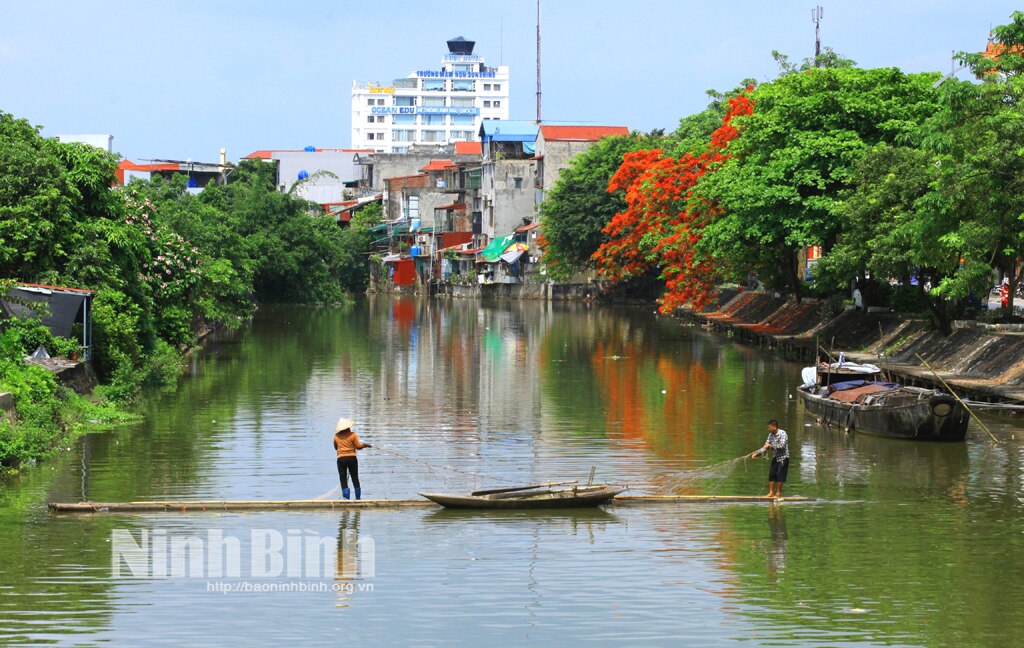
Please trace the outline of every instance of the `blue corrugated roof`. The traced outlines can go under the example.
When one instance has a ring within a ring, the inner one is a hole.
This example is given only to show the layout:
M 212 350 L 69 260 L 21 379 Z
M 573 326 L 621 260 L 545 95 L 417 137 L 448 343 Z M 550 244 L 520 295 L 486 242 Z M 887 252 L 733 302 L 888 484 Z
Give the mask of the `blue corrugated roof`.
M 538 129 L 536 122 L 511 120 L 483 120 L 479 133 L 484 141 L 507 142 L 532 142 L 536 140 Z

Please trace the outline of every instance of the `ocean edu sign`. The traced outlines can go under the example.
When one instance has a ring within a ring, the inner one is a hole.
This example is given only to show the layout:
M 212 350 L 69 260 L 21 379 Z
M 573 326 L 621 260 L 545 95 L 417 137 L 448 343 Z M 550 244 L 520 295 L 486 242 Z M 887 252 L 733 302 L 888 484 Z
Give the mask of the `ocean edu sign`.
M 384 115 L 389 114 L 417 114 L 440 115 L 479 115 L 481 110 L 477 107 L 469 106 L 375 106 L 371 108 L 371 113 Z
M 422 78 L 447 78 L 466 79 L 489 78 L 496 78 L 496 71 L 490 71 L 477 72 L 471 71 L 443 71 L 421 70 L 416 72 L 416 76 Z

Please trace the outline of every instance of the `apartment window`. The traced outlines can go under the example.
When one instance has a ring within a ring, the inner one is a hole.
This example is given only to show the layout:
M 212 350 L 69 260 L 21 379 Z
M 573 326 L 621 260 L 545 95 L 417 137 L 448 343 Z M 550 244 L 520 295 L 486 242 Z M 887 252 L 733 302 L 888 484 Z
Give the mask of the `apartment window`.
M 523 178 L 521 177 L 515 177 L 513 178 L 514 182 L 514 188 L 517 189 L 522 189 L 523 183 Z
M 415 115 L 411 114 L 400 114 L 398 115 L 392 115 L 392 123 L 398 125 L 415 125 Z
M 496 91 L 500 91 L 501 89 L 501 84 L 493 84 L 493 90 Z
M 392 137 L 392 141 L 401 142 L 410 142 L 415 140 L 415 130 L 411 129 L 393 129 L 391 133 Z
M 422 90 L 427 91 L 445 91 L 445 80 L 441 79 L 424 79 L 422 82 Z
M 379 106 L 384 106 L 385 104 L 385 99 L 383 98 L 378 98 L 376 101 L 376 105 Z
M 385 119 L 385 116 L 383 115 L 378 115 L 376 119 L 376 122 L 379 123 L 384 123 Z
M 445 97 L 441 96 L 442 97 L 425 97 L 423 101 L 424 106 L 445 106 Z
M 484 100 L 483 103 L 483 107 L 486 108 L 490 108 L 491 106 L 491 101 L 489 100 Z
M 410 219 L 414 219 L 419 217 L 419 196 L 409 196 L 407 199 L 406 212 L 406 216 Z
M 415 106 L 415 97 L 409 96 L 395 96 L 394 99 L 394 106 Z
M 484 84 L 483 85 L 483 90 L 486 91 L 490 91 L 491 89 L 491 84 L 486 83 Z
M 434 115 L 426 114 L 421 116 L 421 125 L 445 125 L 445 115 Z
M 495 100 L 492 105 L 493 105 L 494 108 L 499 108 L 501 107 L 501 103 L 499 100 Z
M 457 79 L 452 81 L 452 91 L 466 91 L 471 92 L 475 91 L 475 81 L 473 80 Z
M 445 142 L 445 131 L 441 130 L 425 130 L 421 132 L 423 142 L 434 143 Z
M 475 99 L 472 97 L 451 97 L 451 105 L 459 107 L 471 107 L 475 105 Z
M 375 138 L 375 133 L 367 133 L 366 138 L 367 136 L 367 140 L 374 140 Z
M 469 141 L 474 139 L 474 132 L 469 130 L 453 130 L 451 133 L 452 140 L 461 141 Z
M 374 98 L 371 98 L 367 99 L 367 105 L 369 106 L 373 106 L 375 105 L 375 101 Z
M 392 147 L 392 152 L 395 153 L 399 153 L 401 154 L 408 153 L 409 149 L 409 147 L 405 146 L 394 146 L 396 147 Z
M 371 115 L 367 117 L 368 124 L 369 123 L 374 123 L 374 117 L 375 116 Z
M 475 122 L 475 115 L 454 115 L 452 118 L 452 125 L 473 125 Z

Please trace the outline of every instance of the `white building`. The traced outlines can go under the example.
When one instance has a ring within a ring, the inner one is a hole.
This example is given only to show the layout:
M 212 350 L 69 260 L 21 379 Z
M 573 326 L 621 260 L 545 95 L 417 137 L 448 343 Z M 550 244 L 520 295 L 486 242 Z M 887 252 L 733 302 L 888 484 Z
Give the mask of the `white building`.
M 411 146 L 426 147 L 449 144 L 459 141 L 475 141 L 483 120 L 509 118 L 509 66 L 488 67 L 481 56 L 473 54 L 475 42 L 458 37 L 447 42 L 448 52 L 441 60 L 440 69 L 421 69 L 389 84 L 352 82 L 352 148 L 387 153 L 406 153 Z
M 58 135 L 54 137 L 61 143 L 70 143 L 74 142 L 87 144 L 106 151 L 111 154 L 113 151 L 112 143 L 113 135 L 107 134 L 74 134 L 70 135 Z

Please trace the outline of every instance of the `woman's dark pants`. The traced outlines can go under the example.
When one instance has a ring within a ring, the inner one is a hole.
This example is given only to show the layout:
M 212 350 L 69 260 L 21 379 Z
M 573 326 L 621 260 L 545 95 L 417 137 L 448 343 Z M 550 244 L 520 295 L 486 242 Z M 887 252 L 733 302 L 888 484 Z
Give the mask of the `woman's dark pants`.
M 358 473 L 358 459 L 354 456 L 337 457 L 337 467 L 342 489 L 348 489 L 348 480 L 347 476 L 351 475 L 353 486 L 357 489 L 361 489 Z

